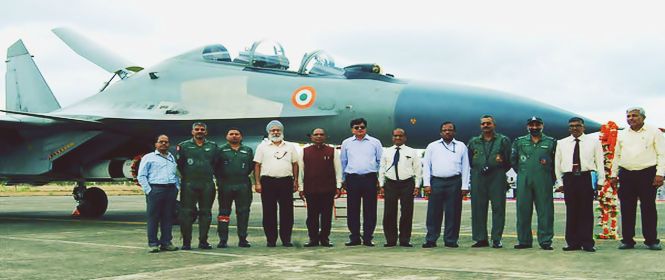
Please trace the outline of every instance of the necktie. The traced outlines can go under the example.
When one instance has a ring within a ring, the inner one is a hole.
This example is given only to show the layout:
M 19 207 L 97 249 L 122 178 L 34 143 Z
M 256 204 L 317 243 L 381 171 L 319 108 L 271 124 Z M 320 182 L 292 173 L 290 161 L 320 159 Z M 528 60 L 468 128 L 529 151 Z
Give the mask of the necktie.
M 575 143 L 573 155 L 573 165 L 572 172 L 577 173 L 581 172 L 581 164 L 580 153 L 580 149 L 579 145 L 580 139 L 576 138 L 574 139 L 576 143 Z
M 393 165 L 395 172 L 396 180 L 399 180 L 398 169 L 398 165 L 400 154 L 400 147 L 396 147 L 396 151 L 394 157 L 393 162 L 392 166 Z

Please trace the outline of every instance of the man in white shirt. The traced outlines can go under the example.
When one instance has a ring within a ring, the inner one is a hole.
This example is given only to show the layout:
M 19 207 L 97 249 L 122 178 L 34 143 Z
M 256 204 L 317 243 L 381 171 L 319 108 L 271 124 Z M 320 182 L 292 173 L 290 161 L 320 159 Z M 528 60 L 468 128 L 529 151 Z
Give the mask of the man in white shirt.
M 445 211 L 444 245 L 453 248 L 459 247 L 458 243 L 461 219 L 462 201 L 462 196 L 468 193 L 470 176 L 470 170 L 467 147 L 463 142 L 455 140 L 455 125 L 451 122 L 445 122 L 440 126 L 442 139 L 436 140 L 428 145 L 425 152 L 423 168 L 423 183 L 425 193 L 429 195 L 426 224 L 427 230 L 426 240 L 422 247 L 427 248 L 436 247 L 436 242 L 440 235 L 443 216 Z
M 407 140 L 405 131 L 400 128 L 393 130 L 392 139 L 394 145 L 388 148 L 383 152 L 380 164 L 379 175 L 379 182 L 384 194 L 384 208 L 383 227 L 386 240 L 384 247 L 393 247 L 397 245 L 398 237 L 397 219 L 398 201 L 402 207 L 399 225 L 399 245 L 403 247 L 413 247 L 410 243 L 412 228 L 413 210 L 414 196 L 418 193 L 421 175 L 421 166 L 420 157 L 415 149 L 404 145 Z
M 266 130 L 269 134 L 269 142 L 262 143 L 257 147 L 254 159 L 255 165 L 254 172 L 256 181 L 255 192 L 261 193 L 263 216 L 263 226 L 267 241 L 267 247 L 275 247 L 278 235 L 277 222 L 277 213 L 279 204 L 279 236 L 284 247 L 293 247 L 291 237 L 294 220 L 293 199 L 293 193 L 298 191 L 298 180 L 294 180 L 298 175 L 298 161 L 299 157 L 293 144 L 284 141 L 283 126 L 281 122 L 274 120 L 267 125 Z
M 634 237 L 635 233 L 635 224 L 637 202 L 639 198 L 641 208 L 642 232 L 645 239 L 644 243 L 650 250 L 662 250 L 657 234 L 657 211 L 655 201 L 657 189 L 662 186 L 665 173 L 665 139 L 659 129 L 644 124 L 645 112 L 643 108 L 634 107 L 626 110 L 627 120 L 630 128 L 622 130 L 618 136 L 610 180 L 614 186 L 619 183 L 618 195 L 621 205 L 622 240 L 619 249 L 633 249 L 635 245 Z
M 578 117 L 574 117 L 569 120 L 570 136 L 557 141 L 555 156 L 555 172 L 558 185 L 558 191 L 563 191 L 565 195 L 566 211 L 566 227 L 565 236 L 568 247 L 562 247 L 564 251 L 582 250 L 589 252 L 595 252 L 593 235 L 594 217 L 593 205 L 594 193 L 591 177 L 591 172 L 596 172 L 598 179 L 597 185 L 603 186 L 605 180 L 604 163 L 604 156 L 599 139 L 584 134 L 584 120 Z

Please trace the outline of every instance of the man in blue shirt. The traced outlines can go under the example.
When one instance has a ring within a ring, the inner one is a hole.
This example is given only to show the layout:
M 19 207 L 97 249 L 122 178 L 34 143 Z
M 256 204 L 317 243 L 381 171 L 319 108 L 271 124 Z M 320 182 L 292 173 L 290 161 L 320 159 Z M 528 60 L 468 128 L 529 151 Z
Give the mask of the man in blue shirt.
M 427 230 L 426 241 L 421 247 L 426 248 L 436 247 L 436 242 L 440 235 L 443 216 L 445 211 L 444 246 L 454 248 L 459 247 L 458 243 L 461 219 L 462 201 L 462 196 L 468 193 L 470 174 L 470 170 L 467 147 L 463 142 L 455 140 L 455 125 L 451 122 L 443 122 L 440 133 L 442 138 L 431 143 L 426 147 L 423 164 L 423 183 L 425 193 L 429 195 L 426 223 Z
M 374 230 L 376 226 L 377 212 L 377 193 L 379 189 L 377 173 L 379 168 L 382 152 L 382 143 L 377 139 L 366 134 L 367 121 L 362 118 L 351 120 L 350 125 L 354 136 L 347 138 L 342 142 L 340 158 L 343 172 L 343 187 L 346 188 L 348 196 L 348 203 L 347 220 L 350 233 L 350 241 L 344 244 L 347 246 L 354 246 L 362 244 L 366 246 L 375 246 L 372 242 Z M 363 207 L 363 234 L 361 243 L 360 226 L 360 208 L 361 202 Z
M 169 138 L 165 135 L 161 135 L 157 137 L 155 145 L 156 151 L 145 155 L 141 160 L 139 167 L 137 179 L 143 190 L 146 195 L 147 229 L 149 252 L 155 253 L 161 250 L 170 251 L 175 251 L 179 249 L 172 244 L 172 222 L 179 185 L 179 179 L 177 175 L 177 165 L 174 157 L 169 151 Z M 161 233 L 161 238 L 157 239 L 157 232 L 159 226 Z

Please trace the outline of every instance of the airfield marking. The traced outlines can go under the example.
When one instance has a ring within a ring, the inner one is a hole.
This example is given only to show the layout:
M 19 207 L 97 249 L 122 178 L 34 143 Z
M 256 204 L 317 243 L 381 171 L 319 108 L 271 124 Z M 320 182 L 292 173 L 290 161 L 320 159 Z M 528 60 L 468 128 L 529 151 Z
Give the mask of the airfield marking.
M 110 221 L 88 220 L 72 220 L 68 219 L 46 218 L 33 218 L 11 217 L 0 217 L 0 219 L 28 221 L 33 220 L 39 221 L 62 222 L 74 222 L 89 223 L 104 224 L 137 225 L 146 225 L 146 222 L 120 221 Z M 331 232 L 338 233 L 348 233 L 348 230 L 336 229 L 331 229 Z M 302 228 L 294 227 L 293 231 L 305 232 L 308 230 L 306 228 Z M 412 232 L 412 235 L 421 236 L 427 235 L 425 232 Z M 506 237 L 517 238 L 517 234 L 508 234 L 504 233 L 503 236 Z M 249 226 L 248 229 L 263 230 L 263 227 L 253 226 Z M 554 236 L 553 239 L 561 240 L 565 240 L 565 236 Z M 471 233 L 464 233 L 460 232 L 460 236 L 471 236 Z M 217 228 L 217 224 L 211 224 L 211 228 Z M 636 236 L 634 239 L 637 241 L 644 241 Z M 376 230 L 375 233 L 383 233 L 383 230 Z M 237 228 L 237 226 L 229 225 L 229 228 Z M 196 222 L 195 224 L 197 226 Z

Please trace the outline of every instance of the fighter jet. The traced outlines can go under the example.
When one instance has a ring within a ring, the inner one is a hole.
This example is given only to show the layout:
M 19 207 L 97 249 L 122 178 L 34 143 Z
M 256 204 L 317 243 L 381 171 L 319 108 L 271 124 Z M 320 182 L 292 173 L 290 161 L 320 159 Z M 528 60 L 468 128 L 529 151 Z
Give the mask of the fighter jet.
M 53 181 L 77 181 L 73 192 L 81 215 L 91 217 L 102 216 L 108 206 L 105 192 L 98 187 L 86 188 L 88 182 L 133 179 L 142 154 L 152 152 L 155 136 L 166 133 L 174 143 L 190 138 L 192 122 L 206 121 L 212 140 L 223 144 L 226 128 L 237 127 L 243 130 L 246 145 L 255 146 L 264 138 L 267 121 L 279 118 L 285 125 L 286 140 L 305 142 L 307 133 L 316 127 L 325 127 L 332 143 L 339 143 L 350 134 L 349 120 L 363 116 L 368 122 L 369 133 L 389 146 L 392 128 L 401 127 L 407 131 L 410 145 L 422 148 L 439 137 L 439 126 L 444 121 L 454 121 L 457 127 L 457 139 L 464 141 L 479 133 L 479 118 L 485 114 L 492 114 L 499 123 L 499 131 L 513 138 L 526 133 L 526 120 L 532 116 L 540 116 L 545 122 L 545 133 L 557 137 L 567 136 L 567 120 L 576 114 L 526 98 L 499 91 L 459 85 L 410 81 L 388 74 L 377 64 L 359 64 L 339 68 L 331 56 L 320 50 L 305 54 L 299 65 L 291 66 L 280 43 L 269 41 L 258 41 L 234 58 L 222 44 L 205 45 L 166 60 L 150 68 L 145 68 L 116 55 L 71 29 L 57 28 L 52 31 L 75 52 L 108 71 L 113 76 L 101 91 L 70 106 L 61 108 L 22 41 L 18 40 L 7 50 L 6 95 L 6 115 L 0 117 L 0 178 L 11 183 L 41 184 Z M 599 124 L 588 121 L 589 130 L 599 129 Z

